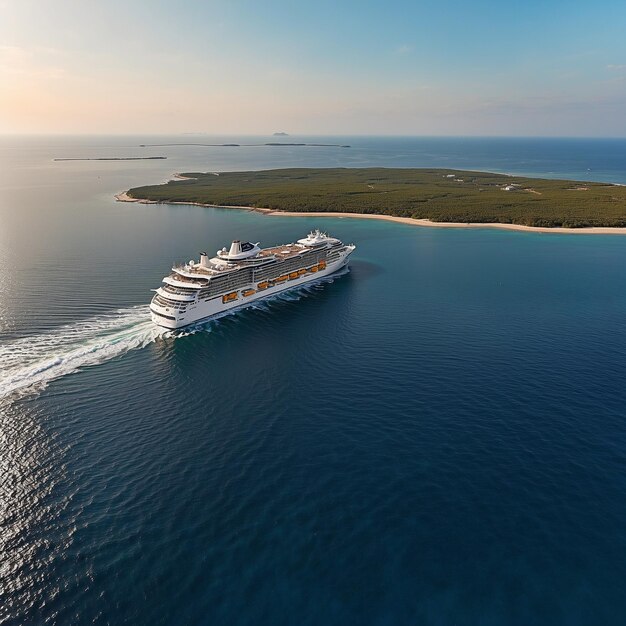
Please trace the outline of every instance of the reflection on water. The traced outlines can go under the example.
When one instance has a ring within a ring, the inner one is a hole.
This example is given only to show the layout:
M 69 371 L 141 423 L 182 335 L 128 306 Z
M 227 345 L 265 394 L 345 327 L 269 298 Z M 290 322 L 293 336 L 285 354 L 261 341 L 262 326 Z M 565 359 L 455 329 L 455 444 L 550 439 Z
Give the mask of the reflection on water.
M 373 221 L 267 217 L 247 212 L 194 207 L 114 203 L 113 194 L 138 184 L 159 182 L 174 172 L 327 164 L 343 158 L 341 165 L 479 165 L 491 162 L 513 172 L 523 165 L 562 173 L 592 167 L 609 180 L 625 172 L 623 142 L 542 142 L 538 161 L 524 159 L 536 141 L 350 140 L 350 151 L 255 151 L 172 149 L 165 162 L 52 162 L 51 157 L 129 151 L 149 139 L 30 139 L 9 147 L 1 138 L 0 253 L 0 387 L 6 394 L 0 403 L 0 623 L 19 624 L 381 624 L 623 624 L 626 616 L 625 489 L 626 239 L 488 231 L 420 229 Z M 171 264 L 239 238 L 270 245 L 295 240 L 316 226 L 358 246 L 348 274 L 332 284 L 282 296 L 174 336 L 159 335 L 147 318 L 147 302 Z
M 56 586 L 61 582 L 51 580 L 52 562 L 67 558 L 67 551 L 71 545 L 75 515 L 62 515 L 72 498 L 68 493 L 60 500 L 55 497 L 57 486 L 65 480 L 64 450 L 57 443 L 54 436 L 41 425 L 42 413 L 32 407 L 0 402 L 0 623 L 20 615 L 24 616 L 43 603 L 54 599 Z

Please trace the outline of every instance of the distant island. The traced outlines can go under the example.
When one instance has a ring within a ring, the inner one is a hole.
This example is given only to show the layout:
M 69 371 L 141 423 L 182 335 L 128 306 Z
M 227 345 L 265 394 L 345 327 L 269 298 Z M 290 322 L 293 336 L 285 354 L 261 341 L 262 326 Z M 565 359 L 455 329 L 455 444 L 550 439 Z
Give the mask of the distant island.
M 204 173 L 185 173 L 165 184 L 133 188 L 121 196 L 121 200 L 167 203 L 193 203 L 202 205 L 247 208 L 268 212 L 285 212 L 292 215 L 310 214 L 377 217 L 422 224 L 487 225 L 522 228 L 529 227 L 548 229 L 617 228 L 626 229 L 626 186 L 605 183 L 533 178 L 483 172 L 442 169 L 335 168 L 321 169 L 306 168 L 242 172 Z
M 329 147 L 350 148 L 351 145 L 317 143 L 297 143 L 275 142 L 266 142 L 268 143 L 256 144 L 222 143 L 221 144 L 209 143 L 176 143 L 154 144 L 140 144 L 139 147 L 165 147 L 188 146 L 213 147 L 271 147 L 280 146 L 313 147 Z
M 53 161 L 124 161 L 147 160 L 152 160 L 167 159 L 167 156 L 152 156 L 148 157 L 113 157 L 71 158 L 54 158 Z
M 273 133 L 273 136 L 289 136 L 288 133 L 284 132 L 277 132 Z

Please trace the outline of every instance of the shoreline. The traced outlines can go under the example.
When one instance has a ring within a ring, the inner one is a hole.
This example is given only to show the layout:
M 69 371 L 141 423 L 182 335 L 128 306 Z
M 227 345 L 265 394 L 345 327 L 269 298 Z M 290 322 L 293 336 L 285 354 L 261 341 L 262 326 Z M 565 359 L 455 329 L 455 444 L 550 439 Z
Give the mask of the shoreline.
M 129 197 L 126 190 L 114 196 L 117 202 L 134 202 L 144 204 L 168 204 L 189 205 L 214 208 L 246 210 L 259 213 L 268 216 L 337 218 L 370 219 L 387 221 L 420 227 L 441 228 L 486 228 L 526 232 L 554 234 L 597 234 L 626 235 L 626 227 L 590 227 L 576 228 L 554 227 L 537 227 L 514 224 L 501 223 L 459 222 L 436 222 L 426 219 L 411 218 L 374 214 L 331 212 L 303 212 L 283 211 L 266 208 L 234 205 L 228 206 L 186 201 L 176 201 L 162 202 L 154 200 L 140 199 Z

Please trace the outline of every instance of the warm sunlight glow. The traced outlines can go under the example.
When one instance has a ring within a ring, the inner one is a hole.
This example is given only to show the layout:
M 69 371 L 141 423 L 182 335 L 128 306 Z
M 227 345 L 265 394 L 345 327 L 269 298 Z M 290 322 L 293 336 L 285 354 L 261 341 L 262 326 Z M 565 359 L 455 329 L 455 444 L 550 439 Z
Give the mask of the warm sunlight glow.
M 392 10 L 382 5 L 362 12 L 358 3 L 267 4 L 262 10 L 253 2 L 187 2 L 184 9 L 167 2 L 78 2 L 63 0 L 53 3 L 13 0 L 0 4 L 0 133 L 106 133 L 153 132 L 266 133 L 285 128 L 293 133 L 346 134 L 623 135 L 626 131 L 626 44 L 621 30 L 626 14 L 625 6 L 616 4 L 610 22 L 592 7 L 583 5 L 565 15 L 557 7 L 531 1 L 521 13 L 508 6 L 475 6 L 455 1 L 444 7 L 401 3 Z M 592 36 L 601 27 L 603 47 L 593 46 Z

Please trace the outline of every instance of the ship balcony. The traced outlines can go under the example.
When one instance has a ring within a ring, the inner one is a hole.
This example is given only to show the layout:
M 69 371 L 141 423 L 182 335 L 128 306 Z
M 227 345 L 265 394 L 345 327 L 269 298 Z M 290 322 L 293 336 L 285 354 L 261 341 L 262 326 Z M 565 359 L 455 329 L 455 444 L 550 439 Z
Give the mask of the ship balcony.
M 161 296 L 167 299 L 172 300 L 179 302 L 195 302 L 196 298 L 195 294 L 185 295 L 178 294 L 167 291 L 160 287 L 154 291 Z
M 163 280 L 163 282 L 174 287 L 191 289 L 192 288 L 205 287 L 208 283 L 208 279 L 199 280 L 187 279 L 180 279 L 175 276 L 166 276 Z
M 169 305 L 166 303 L 160 302 L 157 300 L 157 296 L 154 297 L 150 304 L 150 309 L 152 312 L 162 316 L 170 317 L 173 319 L 178 319 L 180 316 L 185 314 L 186 310 L 182 305 Z

